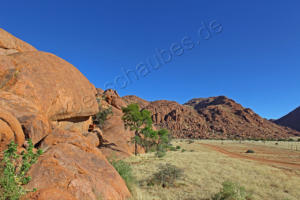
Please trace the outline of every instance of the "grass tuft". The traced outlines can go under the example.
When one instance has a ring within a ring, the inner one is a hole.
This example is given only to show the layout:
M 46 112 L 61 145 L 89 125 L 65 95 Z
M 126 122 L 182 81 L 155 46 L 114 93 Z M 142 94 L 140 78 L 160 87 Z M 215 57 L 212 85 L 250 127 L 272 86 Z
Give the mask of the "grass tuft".
M 133 174 L 132 175 L 132 170 L 131 165 L 122 160 L 116 160 L 118 161 L 113 160 L 115 161 L 111 161 L 111 163 L 116 170 L 126 183 L 127 187 L 131 192 L 134 184 L 135 184 L 135 180 Z
M 239 184 L 228 181 L 226 181 L 222 184 L 223 186 L 223 187 L 221 191 L 215 195 L 213 196 L 212 200 L 251 200 L 251 194 L 246 191 L 245 188 L 240 186 Z

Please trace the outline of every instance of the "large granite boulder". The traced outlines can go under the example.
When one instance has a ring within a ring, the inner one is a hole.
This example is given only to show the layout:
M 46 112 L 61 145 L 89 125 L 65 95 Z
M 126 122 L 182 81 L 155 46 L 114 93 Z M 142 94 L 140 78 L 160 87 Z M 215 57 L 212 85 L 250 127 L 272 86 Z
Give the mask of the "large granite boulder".
M 29 101 L 21 97 L 6 91 L 0 90 L 0 110 L 5 111 L 11 113 L 19 122 L 21 124 L 27 138 L 31 138 L 34 144 L 41 140 L 44 136 L 48 134 L 50 130 L 50 124 L 48 119 L 42 112 L 38 107 Z
M 124 181 L 109 163 L 99 149 L 94 146 L 88 139 L 78 132 L 70 132 L 59 130 L 55 130 L 51 135 L 47 136 L 41 144 L 41 148 L 47 151 L 42 155 L 37 164 L 34 165 L 30 171 L 30 174 L 33 180 L 26 186 L 29 188 L 39 188 L 40 191 L 48 188 L 54 188 L 69 194 L 79 200 L 96 200 L 100 199 L 111 200 L 122 200 L 131 196 Z
M 25 199 L 48 200 L 122 200 L 128 198 L 130 194 L 125 183 L 98 148 L 99 142 L 98 136 L 88 130 L 92 122 L 91 117 L 98 112 L 98 104 L 96 98 L 96 89 L 74 66 L 52 54 L 38 51 L 30 45 L 14 37 L 0 28 L 0 146 L 2 151 L 10 141 L 14 140 L 21 148 L 26 138 L 32 140 L 36 148 L 44 149 L 44 153 L 39 159 L 37 163 L 33 165 L 29 173 L 32 179 L 26 187 L 39 189 L 34 193 L 30 193 Z
M 26 137 L 31 138 L 34 144 L 38 142 L 51 132 L 51 127 L 58 126 L 63 129 L 76 130 L 87 132 L 91 119 L 91 115 L 98 113 L 98 105 L 95 97 L 96 93 L 96 89 L 75 67 L 64 60 L 52 54 L 38 51 L 30 45 L 14 37 L 0 28 L 0 48 L 15 51 L 0 55 L 0 104 L 5 109 L 10 111 L 20 122 L 23 127 Z

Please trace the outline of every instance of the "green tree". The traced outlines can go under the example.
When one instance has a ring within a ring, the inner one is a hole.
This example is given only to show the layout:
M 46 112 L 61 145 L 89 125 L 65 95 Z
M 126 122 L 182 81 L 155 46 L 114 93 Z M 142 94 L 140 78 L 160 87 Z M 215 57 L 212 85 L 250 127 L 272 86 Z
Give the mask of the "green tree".
M 168 130 L 164 129 L 160 129 L 157 133 L 159 137 L 158 145 L 159 144 L 166 146 L 169 145 L 170 141 L 170 136 Z
M 133 141 L 135 145 L 135 155 L 137 155 L 137 145 L 139 144 L 143 144 L 142 132 L 144 131 L 145 133 L 146 128 L 150 128 L 152 126 L 152 122 L 151 115 L 150 111 L 143 109 L 145 110 L 140 110 L 138 104 L 131 104 L 126 107 L 122 108 L 122 110 L 124 114 L 122 118 L 124 122 L 125 126 L 125 128 L 130 128 L 131 131 L 135 131 L 135 136 L 133 137 Z
M 144 127 L 141 132 L 143 137 L 142 137 L 141 141 L 141 145 L 144 147 L 146 152 L 148 152 L 155 146 L 157 146 L 159 139 L 158 131 L 155 131 L 151 128 L 153 127 Z M 157 151 L 157 148 L 156 149 Z
M 136 104 L 131 104 L 122 109 L 124 114 L 123 119 L 126 128 L 129 127 L 131 131 L 135 131 L 135 136 L 131 139 L 135 144 L 135 155 L 137 155 L 137 145 L 140 145 L 145 148 L 145 151 L 148 152 L 154 149 L 158 152 L 165 152 L 170 145 L 170 136 L 168 130 L 164 129 L 159 129 L 161 130 L 156 131 L 152 129 L 152 122 L 151 115 L 150 111 L 144 109 L 140 110 L 139 106 Z

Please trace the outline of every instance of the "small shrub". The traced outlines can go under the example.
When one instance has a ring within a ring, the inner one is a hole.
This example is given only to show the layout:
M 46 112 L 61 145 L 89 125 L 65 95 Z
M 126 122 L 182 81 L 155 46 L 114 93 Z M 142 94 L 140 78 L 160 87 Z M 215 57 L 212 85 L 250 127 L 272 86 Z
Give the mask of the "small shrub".
M 32 165 L 37 162 L 38 157 L 42 154 L 42 150 L 38 150 L 37 153 L 32 152 L 34 147 L 30 139 L 28 142 L 29 146 L 28 146 L 27 150 L 22 152 L 21 155 L 17 154 L 17 145 L 13 142 L 10 143 L 7 150 L 4 151 L 4 156 L 0 168 L 0 200 L 17 200 L 23 195 L 30 191 L 24 189 L 23 186 L 27 184 L 31 179 L 31 177 L 26 175 Z
M 99 128 L 103 128 L 104 124 L 107 119 L 108 116 L 112 114 L 113 114 L 112 109 L 112 107 L 110 107 L 106 109 L 104 109 L 99 106 L 99 110 L 100 110 L 97 114 L 93 116 L 93 120 L 94 124 L 96 124 Z
M 251 194 L 250 194 L 246 191 L 244 187 L 242 187 L 238 184 L 227 181 L 223 183 L 223 187 L 221 191 L 215 195 L 213 196 L 212 200 L 251 200 Z
M 300 138 L 299 137 L 297 141 L 300 142 Z
M 161 158 L 165 156 L 166 154 L 166 152 L 164 151 L 158 151 L 154 154 L 159 158 Z
M 194 140 L 189 140 L 187 141 L 189 145 L 190 144 L 194 143 Z
M 289 138 L 288 140 L 289 142 L 293 142 L 295 140 L 293 138 Z
M 255 153 L 255 151 L 250 149 L 245 152 L 246 153 Z
M 183 149 L 182 148 L 181 152 L 185 152 L 187 150 Z
M 169 149 L 171 151 L 177 151 L 177 148 L 173 146 L 170 146 Z
M 130 165 L 122 160 L 117 160 L 119 161 L 112 160 L 111 163 L 116 170 L 123 179 L 125 182 L 129 190 L 132 190 L 133 185 L 135 182 L 135 181 L 134 177 L 132 173 L 132 169 Z
M 159 166 L 159 170 L 157 173 L 153 174 L 152 178 L 149 180 L 148 185 L 159 185 L 163 187 L 165 187 L 174 186 L 175 182 L 183 176 L 183 170 L 178 168 L 175 166 L 167 163 L 167 164 Z
M 180 146 L 176 146 L 177 151 L 178 150 L 182 148 Z

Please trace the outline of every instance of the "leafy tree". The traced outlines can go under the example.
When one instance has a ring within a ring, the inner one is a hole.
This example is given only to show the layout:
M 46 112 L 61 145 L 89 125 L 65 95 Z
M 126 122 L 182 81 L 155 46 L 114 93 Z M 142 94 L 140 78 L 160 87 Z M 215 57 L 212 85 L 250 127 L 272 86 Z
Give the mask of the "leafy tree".
M 123 120 L 125 124 L 125 127 L 129 127 L 130 129 L 135 131 L 135 136 L 133 137 L 133 141 L 135 144 L 135 156 L 137 153 L 137 146 L 138 144 L 145 148 L 145 151 L 148 152 L 153 149 L 155 148 L 156 151 L 165 151 L 166 149 L 169 145 L 170 139 L 168 130 L 164 129 L 159 129 L 161 130 L 156 131 L 152 129 L 152 122 L 151 115 L 150 111 L 149 111 L 145 109 L 140 110 L 139 106 L 136 104 L 131 104 L 124 108 L 123 109 L 123 114 L 124 112 Z
M 143 131 L 146 132 L 145 130 L 150 127 L 152 126 L 152 122 L 151 115 L 150 111 L 146 110 L 140 110 L 138 104 L 131 104 L 126 107 L 122 109 L 122 110 L 124 114 L 122 118 L 124 122 L 126 128 L 130 128 L 131 131 L 135 131 L 135 136 L 133 137 L 133 141 L 135 145 L 135 155 L 137 155 L 137 145 L 143 143 L 142 139 L 142 135 L 141 135 Z
M 159 137 L 159 138 L 158 144 L 161 144 L 166 146 L 169 145 L 170 140 L 170 136 L 168 130 L 164 129 L 160 129 L 157 133 Z
M 148 151 L 153 150 L 153 147 L 157 146 L 157 145 L 159 138 L 158 132 L 153 130 L 151 127 L 144 127 L 141 132 L 143 137 L 140 145 L 144 147 L 146 152 L 150 152 Z

